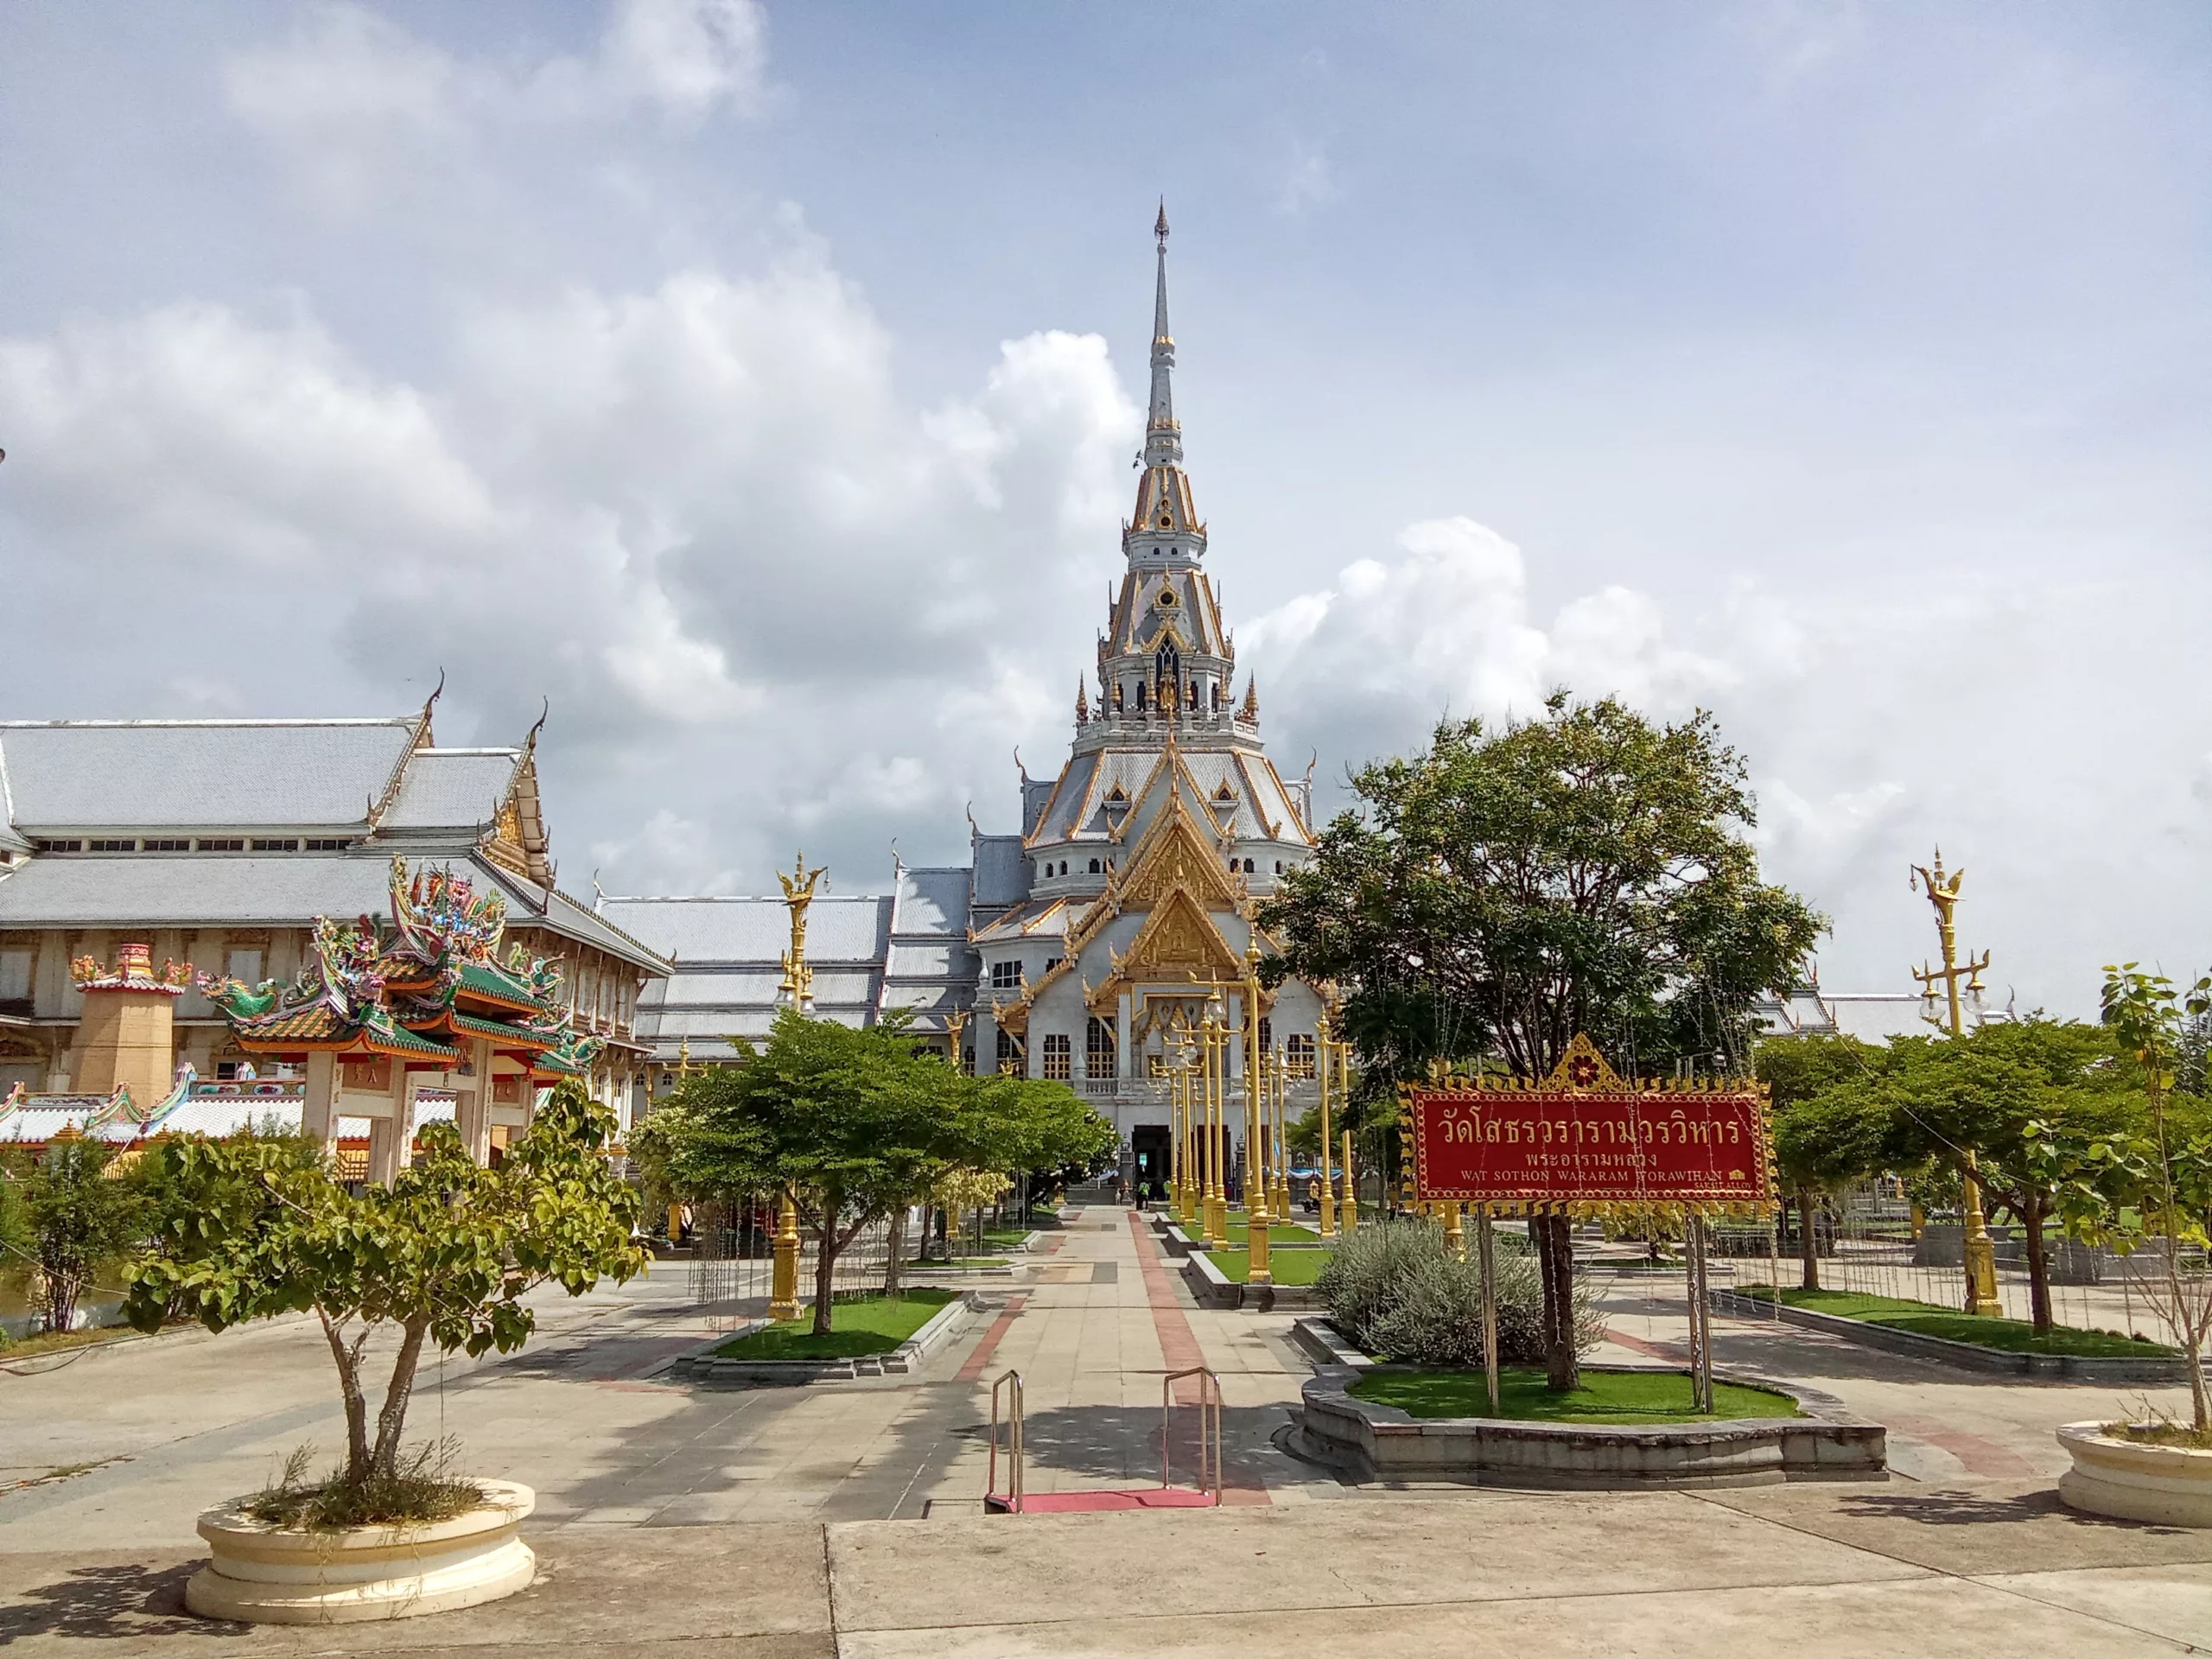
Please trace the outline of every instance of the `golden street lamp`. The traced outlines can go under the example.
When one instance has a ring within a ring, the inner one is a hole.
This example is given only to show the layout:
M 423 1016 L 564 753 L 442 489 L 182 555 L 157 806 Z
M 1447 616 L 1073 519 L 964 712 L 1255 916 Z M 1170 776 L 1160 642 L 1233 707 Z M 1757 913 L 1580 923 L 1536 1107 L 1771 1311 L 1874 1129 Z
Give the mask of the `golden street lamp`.
M 1264 1106 L 1261 1090 L 1264 1057 L 1259 1033 L 1260 982 L 1258 974 L 1260 957 L 1256 925 L 1247 945 L 1244 977 L 1245 1077 L 1248 1128 L 1246 1169 L 1249 1255 L 1247 1283 L 1271 1287 L 1268 1200 L 1261 1153 Z
M 1332 1151 L 1330 1113 L 1331 1025 L 1327 1013 L 1322 1013 L 1316 1021 L 1315 1060 L 1319 1118 L 1319 1162 L 1318 1185 L 1319 1234 L 1324 1240 L 1336 1236 L 1335 1205 L 1330 1170 Z
M 1964 870 L 1945 874 L 1938 847 L 1933 868 L 1914 866 L 1915 885 L 1923 888 L 1937 916 L 1942 968 L 1912 970 L 1929 1003 L 1935 1002 L 1936 983 L 1942 983 L 1948 1001 L 1948 1020 L 1925 1016 L 1955 1039 L 1964 1034 L 1960 980 L 1967 980 L 1967 989 L 1978 994 L 1982 988 L 1980 976 L 1991 963 L 1988 951 L 1962 965 L 1957 960 L 1955 915 Z M 1962 1263 L 1965 1282 L 1964 1311 L 1970 1314 L 2002 1315 L 2003 1308 L 1996 1281 L 1994 1242 L 1986 1229 L 1974 1148 L 1967 1147 L 1962 1180 Z
M 1217 986 L 1208 1004 L 1204 1027 L 1205 1051 L 1204 1091 L 1207 1127 L 1207 1184 L 1204 1202 L 1205 1241 L 1211 1249 L 1219 1249 L 1226 1246 L 1225 1054 L 1229 1035 L 1224 1007 Z

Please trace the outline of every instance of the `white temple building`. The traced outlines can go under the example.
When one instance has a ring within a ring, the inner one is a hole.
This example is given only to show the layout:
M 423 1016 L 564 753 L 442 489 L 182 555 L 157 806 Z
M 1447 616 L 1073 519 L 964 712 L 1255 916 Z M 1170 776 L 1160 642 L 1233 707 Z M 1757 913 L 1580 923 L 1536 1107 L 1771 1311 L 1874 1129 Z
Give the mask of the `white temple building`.
M 1169 327 L 1164 208 L 1154 229 L 1159 246 L 1147 425 L 1134 506 L 1121 534 L 1126 567 L 1097 642 L 1094 674 L 1079 675 L 1070 756 L 1055 779 L 1021 779 L 1019 835 L 972 833 L 969 861 L 961 868 L 893 868 L 889 891 L 878 897 L 821 897 L 810 907 L 808 953 L 817 1015 L 867 1024 L 893 1008 L 912 1009 L 919 1031 L 974 1067 L 1069 1081 L 1116 1123 L 1129 1173 L 1157 1173 L 1170 1131 L 1165 1068 L 1175 1062 L 1179 1027 L 1196 1024 L 1216 994 L 1230 1024 L 1244 1028 L 1243 981 L 1255 905 L 1312 851 L 1310 779 L 1285 780 L 1267 755 L 1255 684 L 1236 685 L 1236 648 L 1206 569 L 1208 529 L 1198 512 L 1172 396 L 1176 346 Z M 784 899 L 767 898 L 606 898 L 598 912 L 672 962 L 671 975 L 649 987 L 637 1020 L 666 1089 L 674 1067 L 728 1057 L 730 1039 L 760 1036 L 773 1019 L 789 928 Z M 1321 997 L 1295 979 L 1259 998 L 1262 1046 L 1308 1076 Z

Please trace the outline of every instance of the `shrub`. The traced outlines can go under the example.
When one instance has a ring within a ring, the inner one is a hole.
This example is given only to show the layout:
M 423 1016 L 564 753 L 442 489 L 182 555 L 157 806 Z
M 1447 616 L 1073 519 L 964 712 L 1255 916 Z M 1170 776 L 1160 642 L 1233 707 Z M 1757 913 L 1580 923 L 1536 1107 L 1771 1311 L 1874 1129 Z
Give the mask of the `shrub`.
M 1357 1230 L 1342 1242 L 1317 1281 L 1316 1290 L 1339 1332 L 1363 1351 L 1395 1362 L 1469 1368 L 1483 1363 L 1480 1277 L 1470 1238 L 1469 1259 L 1463 1262 L 1447 1244 L 1441 1227 L 1427 1221 L 1403 1221 Z M 1496 1284 L 1501 1363 L 1543 1363 L 1542 1291 L 1538 1263 L 1502 1233 L 1497 1236 Z M 1586 1351 L 1601 1339 L 1602 1322 L 1579 1282 L 1574 1300 L 1577 1351 Z

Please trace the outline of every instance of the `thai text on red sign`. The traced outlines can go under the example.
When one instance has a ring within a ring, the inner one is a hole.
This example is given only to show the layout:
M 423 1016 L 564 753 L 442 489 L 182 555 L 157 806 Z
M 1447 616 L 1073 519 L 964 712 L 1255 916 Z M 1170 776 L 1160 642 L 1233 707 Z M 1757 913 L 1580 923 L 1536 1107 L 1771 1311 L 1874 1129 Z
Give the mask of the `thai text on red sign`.
M 1409 1090 L 1415 1198 L 1424 1201 L 1766 1203 L 1771 1192 L 1762 1099 L 1756 1092 Z

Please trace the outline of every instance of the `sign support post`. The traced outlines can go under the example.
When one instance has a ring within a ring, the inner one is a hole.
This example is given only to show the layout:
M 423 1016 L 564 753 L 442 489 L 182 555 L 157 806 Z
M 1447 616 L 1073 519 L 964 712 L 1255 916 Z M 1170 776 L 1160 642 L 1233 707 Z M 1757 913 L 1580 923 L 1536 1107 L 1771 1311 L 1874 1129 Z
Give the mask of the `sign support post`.
M 1477 1230 L 1484 1363 L 1490 1410 L 1494 1417 L 1500 1413 L 1500 1372 L 1494 1235 L 1491 1207 L 1487 1203 L 1477 1205 Z
M 1693 1410 L 1709 1415 L 1713 1410 L 1710 1313 L 1707 1276 L 1707 1243 L 1706 1220 L 1700 1208 L 1689 1209 L 1686 1230 Z

